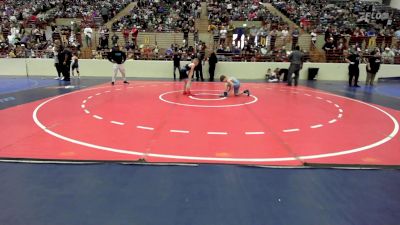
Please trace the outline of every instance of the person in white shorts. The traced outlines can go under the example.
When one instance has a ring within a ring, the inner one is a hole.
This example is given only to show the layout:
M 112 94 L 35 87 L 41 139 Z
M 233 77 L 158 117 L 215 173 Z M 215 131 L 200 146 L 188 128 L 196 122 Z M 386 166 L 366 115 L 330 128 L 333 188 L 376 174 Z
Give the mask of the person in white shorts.
M 114 84 L 119 70 L 121 74 L 125 84 L 129 84 L 129 83 L 126 79 L 125 72 L 125 68 L 123 63 L 126 61 L 126 56 L 125 52 L 121 51 L 119 46 L 115 46 L 112 50 L 108 55 L 108 60 L 113 63 L 114 76 L 113 74 L 111 85 L 115 85 Z

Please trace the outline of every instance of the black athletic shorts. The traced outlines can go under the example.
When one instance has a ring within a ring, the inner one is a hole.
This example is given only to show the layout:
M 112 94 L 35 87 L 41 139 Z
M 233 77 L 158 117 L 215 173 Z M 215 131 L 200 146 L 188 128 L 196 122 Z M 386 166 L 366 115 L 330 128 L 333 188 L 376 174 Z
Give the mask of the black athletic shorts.
M 188 77 L 187 70 L 185 69 L 181 69 L 180 71 L 180 75 L 179 79 L 181 80 L 189 78 Z

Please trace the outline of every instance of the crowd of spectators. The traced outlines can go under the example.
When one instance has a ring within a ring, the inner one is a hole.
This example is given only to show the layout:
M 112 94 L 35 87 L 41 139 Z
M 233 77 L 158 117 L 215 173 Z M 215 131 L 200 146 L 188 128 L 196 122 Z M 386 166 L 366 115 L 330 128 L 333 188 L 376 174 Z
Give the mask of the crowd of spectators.
M 104 23 L 115 16 L 119 12 L 127 6 L 132 0 L 102 0 L 98 1 L 84 0 L 63 0 L 61 4 L 58 5 L 58 10 L 55 15 L 56 17 L 63 18 L 74 18 L 97 17 L 102 17 Z
M 93 26 L 99 26 L 105 23 L 128 5 L 133 0 L 103 0 L 99 1 L 81 0 L 35 0 L 31 1 L 25 0 L 6 0 L 4 1 L 0 1 L 0 21 L 3 28 L 10 28 L 13 26 L 18 26 L 19 23 L 23 23 L 25 27 L 29 27 L 40 26 L 44 27 L 57 18 L 78 18 L 83 19 L 84 23 L 89 23 Z
M 17 21 L 30 20 L 37 20 L 36 15 L 44 12 L 59 5 L 63 0 L 6 0 L 4 1 L 0 1 L 0 14 L 3 19 L 8 19 L 12 23 L 16 23 Z
M 361 49 L 367 53 L 373 49 L 377 48 L 381 51 L 386 48 L 392 49 L 396 49 L 399 47 L 395 42 L 399 39 L 396 36 L 396 32 L 392 29 L 385 29 L 375 30 L 375 28 L 371 27 L 367 30 L 357 27 L 353 29 L 340 29 L 336 27 L 331 27 L 331 26 L 326 29 L 324 37 L 325 43 L 323 47 L 326 53 L 328 61 L 334 60 L 335 56 L 340 55 L 351 48 L 356 49 Z
M 80 26 L 73 22 L 70 26 L 55 26 L 54 19 L 58 17 L 78 18 L 93 20 L 94 17 L 100 17 L 102 23 L 107 21 L 132 1 L 130 0 L 104 0 L 100 1 L 78 0 L 35 0 L 31 1 L 23 0 L 6 0 L 0 2 L 0 53 L 1 57 L 51 57 L 51 49 L 55 40 L 59 40 L 62 45 L 75 49 L 79 49 L 82 43 L 80 32 Z M 104 35 L 100 35 L 99 38 L 104 38 Z M 46 27 L 51 26 L 51 31 Z
M 207 0 L 207 6 L 208 18 L 210 22 L 215 25 L 225 25 L 229 23 L 229 21 L 264 21 L 271 18 L 272 14 L 270 14 L 264 5 L 258 0 Z M 279 20 L 281 18 L 275 17 Z
M 290 19 L 305 29 L 309 31 L 316 29 L 321 32 L 325 31 L 328 26 L 335 26 L 341 28 L 353 28 L 357 26 L 366 29 L 372 26 L 375 27 L 379 26 L 390 28 L 398 23 L 393 20 L 398 10 L 385 6 L 375 2 L 368 2 L 356 0 L 350 0 L 335 4 L 329 4 L 330 0 L 273 0 L 273 5 Z
M 201 7 L 200 0 L 183 0 L 185 1 L 169 0 L 164 1 L 156 0 L 138 0 L 136 6 L 130 11 L 129 15 L 123 17 L 112 24 L 112 29 L 116 31 L 121 31 L 124 29 L 131 29 L 135 27 L 142 31 L 175 32 L 181 32 L 186 29 L 188 29 L 192 32 L 194 32 L 195 19 L 200 17 L 201 11 Z
M 10 34 L 5 37 L 4 35 L 0 35 L 0 57 L 17 58 L 50 58 L 54 55 L 53 49 L 55 41 L 57 41 L 64 46 L 74 50 L 74 51 L 79 52 L 81 45 L 81 39 L 79 34 L 80 30 L 79 26 L 74 23 L 69 26 L 51 26 L 51 30 L 37 27 L 27 29 L 22 26 L 16 27 L 12 27 Z
M 310 32 L 314 40 L 312 45 L 314 48 L 317 35 L 323 35 L 325 43 L 322 48 L 326 53 L 326 60 L 329 62 L 342 62 L 351 49 L 358 49 L 367 55 L 377 47 L 381 52 L 389 51 L 397 54 L 399 48 L 396 44 L 400 37 L 396 38 L 396 32 L 399 28 L 399 10 L 391 8 L 375 2 L 368 2 L 355 0 L 335 2 L 337 4 L 329 4 L 333 1 L 325 0 L 273 0 L 273 5 L 289 18 L 305 30 Z
M 283 20 L 280 16 L 275 15 L 270 12 L 264 4 L 257 0 L 246 0 L 242 1 L 234 0 L 207 0 L 207 7 L 209 22 L 208 30 L 211 34 L 213 39 L 213 46 L 218 52 L 220 54 L 224 52 L 229 53 L 239 50 L 248 53 L 263 52 L 263 56 L 275 51 L 287 43 L 287 33 L 285 31 L 288 25 Z M 261 21 L 255 26 L 241 26 L 237 27 L 230 21 Z
M 360 34 L 366 37 L 380 34 L 390 35 L 390 31 L 399 29 L 399 10 L 388 7 L 375 2 L 367 2 L 354 0 L 344 1 L 339 4 L 329 4 L 330 1 L 326 0 L 273 0 L 273 5 L 294 22 L 296 23 L 309 32 L 313 31 L 317 33 L 323 33 L 334 27 L 336 31 L 342 34 L 358 36 Z
M 400 30 L 396 30 L 396 18 L 391 14 L 384 21 L 382 15 L 372 20 L 367 15 L 360 13 L 367 10 L 375 12 L 382 9 L 375 4 L 371 5 L 352 1 L 339 5 L 328 4 L 326 0 L 303 1 L 291 0 L 280 1 L 272 0 L 273 5 L 279 9 L 304 28 L 313 28 L 312 35 L 314 45 L 317 35 L 324 35 L 325 43 L 322 49 L 326 51 L 326 60 L 332 62 L 341 62 L 351 49 L 360 49 L 366 55 L 371 51 L 378 47 L 385 57 L 384 63 L 393 63 L 396 55 L 400 55 L 399 46 L 391 45 L 400 38 Z M 257 0 L 246 0 L 242 1 L 230 0 L 208 0 L 207 7 L 210 25 L 209 30 L 214 40 L 210 42 L 209 51 L 215 51 L 220 61 L 287 61 L 287 56 L 297 43 L 300 33 L 299 29 L 291 28 L 278 16 L 274 16 Z M 61 27 L 51 23 L 51 32 L 35 25 L 31 30 L 20 19 L 32 18 L 51 7 L 56 10 L 56 16 L 69 17 L 90 16 L 100 16 L 106 21 L 118 11 L 125 7 L 131 0 L 89 2 L 85 0 L 75 0 L 71 1 L 57 0 L 50 1 L 40 0 L 33 1 L 44 6 L 21 11 L 15 4 L 33 4 L 27 1 L 17 0 L 14 4 L 9 1 L 0 2 L 0 11 L 2 15 L 2 22 L 0 26 L 0 54 L 4 57 L 51 57 L 51 53 L 47 54 L 53 45 L 54 40 L 59 39 L 62 44 L 78 50 L 82 44 L 80 27 L 75 24 L 68 26 Z M 202 44 L 198 39 L 198 32 L 195 28 L 195 19 L 199 17 L 201 13 L 200 0 L 177 1 L 173 0 L 162 1 L 158 0 L 139 0 L 129 15 L 114 23 L 110 31 L 106 26 L 95 29 L 90 28 L 90 36 L 98 38 L 95 42 L 91 40 L 87 43 L 99 43 L 94 48 L 94 55 L 98 57 L 118 43 L 119 36 L 114 31 L 121 31 L 125 40 L 124 47 L 131 57 L 137 59 L 169 59 L 168 49 L 161 49 L 156 45 L 145 45 L 137 43 L 138 31 L 170 31 L 183 32 L 185 41 L 179 50 L 190 57 Z M 231 20 L 261 21 L 261 26 L 235 27 Z M 197 33 L 197 39 L 194 46 L 189 46 L 187 41 L 189 32 Z M 318 17 L 319 26 L 315 26 L 303 19 L 313 20 Z M 356 7 L 349 10 L 343 10 L 350 5 Z M 86 33 L 82 37 L 87 40 Z M 95 36 L 92 32 L 99 32 Z M 293 43 L 291 47 L 286 43 Z

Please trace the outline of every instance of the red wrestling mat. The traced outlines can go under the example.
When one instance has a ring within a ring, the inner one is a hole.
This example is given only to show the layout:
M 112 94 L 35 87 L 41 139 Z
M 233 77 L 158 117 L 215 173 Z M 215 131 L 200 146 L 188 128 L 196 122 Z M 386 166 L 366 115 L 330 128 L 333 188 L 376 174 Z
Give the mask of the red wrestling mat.
M 148 162 L 217 163 L 297 166 L 306 163 L 337 164 L 390 165 L 400 165 L 400 143 L 398 134 L 400 113 L 397 111 L 320 91 L 304 87 L 290 87 L 280 84 L 250 83 L 242 84 L 242 88 L 250 89 L 252 96 L 220 98 L 223 83 L 193 83 L 192 90 L 193 96 L 181 95 L 182 83 L 137 81 L 127 85 L 103 85 L 0 111 L 1 125 L 0 158 L 42 159 L 59 160 L 132 161 L 144 159 Z

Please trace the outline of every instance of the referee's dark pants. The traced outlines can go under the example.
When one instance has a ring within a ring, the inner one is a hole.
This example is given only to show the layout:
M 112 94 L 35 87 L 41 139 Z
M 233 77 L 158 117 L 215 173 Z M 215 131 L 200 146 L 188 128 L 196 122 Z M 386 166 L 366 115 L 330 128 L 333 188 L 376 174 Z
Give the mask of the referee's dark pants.
M 63 67 L 62 63 L 55 63 L 55 67 L 57 72 L 58 77 L 61 77 L 62 71 L 63 71 Z
M 175 74 L 177 68 L 179 73 L 180 73 L 181 67 L 180 69 L 180 65 L 174 65 L 173 73 L 174 77 L 174 80 L 176 80 L 176 72 Z
M 64 64 L 62 64 L 62 72 L 64 79 L 64 81 L 70 81 L 70 68 L 71 62 L 67 62 L 64 66 Z
M 215 64 L 209 64 L 209 71 L 210 81 L 214 81 L 215 70 L 216 66 Z
M 358 66 L 350 65 L 349 68 L 349 86 L 353 86 L 357 86 L 358 84 L 359 74 L 359 70 Z M 353 84 L 353 78 L 354 80 L 354 85 Z
M 203 74 L 201 60 L 198 65 L 195 67 L 196 75 L 196 81 L 200 81 L 198 80 L 201 79 L 201 81 L 205 81 L 204 80 Z
M 299 73 L 300 69 L 301 71 L 301 64 L 297 64 L 291 63 L 289 68 L 288 71 L 289 71 L 288 74 L 287 78 L 288 80 L 288 85 L 291 86 L 292 84 L 292 78 L 293 80 L 292 76 L 294 72 L 295 75 L 294 80 L 294 85 L 296 86 L 298 85 Z

